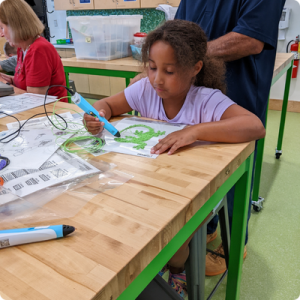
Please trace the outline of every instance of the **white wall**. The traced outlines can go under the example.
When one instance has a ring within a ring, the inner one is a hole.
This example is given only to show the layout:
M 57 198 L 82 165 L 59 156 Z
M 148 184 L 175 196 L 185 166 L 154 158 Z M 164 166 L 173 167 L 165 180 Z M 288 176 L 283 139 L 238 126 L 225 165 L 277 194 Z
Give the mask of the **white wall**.
M 292 9 L 289 26 L 286 33 L 286 41 L 278 41 L 278 45 L 277 52 L 286 52 L 286 45 L 290 40 L 294 40 L 297 35 L 300 35 L 300 0 L 286 0 L 285 6 Z M 289 96 L 289 100 L 300 101 L 300 71 L 298 68 L 298 75 L 296 79 L 291 79 L 291 83 Z M 285 77 L 287 76 L 282 76 L 274 85 L 271 90 L 270 99 L 283 99 L 284 88 L 285 84 Z
M 63 39 L 68 37 L 68 33 L 66 25 L 66 11 L 55 11 L 54 6 L 54 1 L 52 0 L 47 0 L 47 8 L 49 13 L 47 13 L 48 23 L 48 25 L 50 29 L 50 37 L 51 35 L 50 42 L 55 44 L 57 39 Z M 66 0 L 59 0 L 62 1 L 68 1 Z

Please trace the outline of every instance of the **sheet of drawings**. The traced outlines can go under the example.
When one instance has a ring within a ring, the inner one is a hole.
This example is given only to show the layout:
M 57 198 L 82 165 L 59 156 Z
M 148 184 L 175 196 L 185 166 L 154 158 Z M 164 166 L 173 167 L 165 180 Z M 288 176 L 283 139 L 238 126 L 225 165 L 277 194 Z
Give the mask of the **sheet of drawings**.
M 4 189 L 0 190 L 0 206 L 4 204 L 12 201 L 26 196 L 40 190 L 60 183 L 78 178 L 84 176 L 100 173 L 101 171 L 79 157 L 73 154 L 63 152 L 62 150 L 58 149 L 40 168 L 34 169 L 20 169 L 13 172 L 7 172 L 7 168 L 1 176 L 4 180 Z
M 172 124 L 164 122 L 152 121 L 148 120 L 144 120 L 137 118 L 127 118 L 117 122 L 119 123 L 115 126 L 121 134 L 121 138 L 116 139 L 115 137 L 108 133 L 105 134 L 105 145 L 102 150 L 116 152 L 127 154 L 140 156 L 152 158 L 156 158 L 158 156 L 150 153 L 151 148 L 157 144 L 159 140 L 165 137 L 169 134 L 182 129 L 186 126 L 182 124 Z M 130 129 L 124 130 L 129 127 Z
M 34 108 L 43 105 L 45 96 L 43 95 L 34 94 L 30 93 L 25 93 L 19 95 L 3 97 L 0 98 L 0 111 L 2 111 L 10 115 L 14 114 Z M 57 96 L 47 96 L 46 103 L 46 104 L 57 101 Z M 6 117 L 6 115 L 2 113 L 0 113 L 0 118 Z
M 0 177 L 3 172 L 8 170 L 11 171 L 19 169 L 35 169 L 40 167 L 72 134 L 67 134 L 63 131 L 59 130 L 43 129 L 31 129 L 29 130 L 21 130 L 20 134 L 15 139 L 8 143 L 0 143 L 0 154 L 10 160 L 10 163 L 4 170 L 0 171 Z M 4 134 L 8 135 L 16 130 L 1 132 L 1 138 L 5 137 Z
M 49 128 L 53 128 L 53 126 L 50 122 L 46 115 L 43 117 L 35 118 L 28 120 L 30 121 L 22 120 L 20 122 L 21 126 L 22 125 L 26 122 L 26 123 L 23 128 L 24 129 L 36 129 Z M 60 128 L 65 128 L 65 124 L 63 120 L 56 116 L 49 114 L 49 118 L 50 118 L 52 122 Z M 72 122 L 74 119 L 71 113 L 70 112 L 66 112 L 66 113 L 59 114 L 67 123 Z M 8 130 L 12 130 L 13 129 L 17 130 L 19 127 L 19 122 L 11 122 L 13 123 L 8 123 L 7 126 Z

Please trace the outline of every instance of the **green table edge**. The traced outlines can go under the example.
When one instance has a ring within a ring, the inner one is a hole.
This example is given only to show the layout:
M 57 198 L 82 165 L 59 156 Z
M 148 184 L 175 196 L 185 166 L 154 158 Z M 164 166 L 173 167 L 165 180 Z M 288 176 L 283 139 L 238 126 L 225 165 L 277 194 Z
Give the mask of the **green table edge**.
M 113 77 L 125 78 L 127 87 L 130 83 L 130 79 L 134 78 L 138 73 L 139 72 L 127 71 L 114 70 L 104 69 L 96 69 L 90 68 L 74 67 L 64 66 L 64 69 L 66 81 L 66 85 L 69 89 L 69 73 L 92 75 L 104 76 Z M 70 99 L 67 102 L 72 103 Z M 67 96 L 70 96 L 69 92 Z
M 229 268 L 227 284 L 226 299 L 231 300 L 239 299 L 239 295 L 243 257 L 249 201 L 253 161 L 253 152 L 209 199 L 175 236 L 121 294 L 117 299 L 120 300 L 134 300 L 145 288 L 158 273 L 167 262 L 176 252 L 187 239 L 198 227 L 205 219 L 214 208 L 233 186 L 236 185 L 232 230 L 236 234 L 231 236 L 231 246 L 229 262 Z

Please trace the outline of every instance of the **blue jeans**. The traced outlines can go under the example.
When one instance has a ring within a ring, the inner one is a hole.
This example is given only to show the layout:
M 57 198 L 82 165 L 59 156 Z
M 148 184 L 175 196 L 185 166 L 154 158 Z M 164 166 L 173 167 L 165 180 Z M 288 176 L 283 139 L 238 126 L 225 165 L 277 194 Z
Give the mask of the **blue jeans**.
M 249 202 L 249 206 L 247 222 L 246 230 L 245 245 L 247 244 L 248 240 L 248 224 L 250 217 L 251 213 L 252 199 L 252 193 L 254 175 L 255 165 L 257 150 L 257 141 L 256 144 L 254 154 L 253 172 L 252 175 L 250 195 Z M 233 186 L 229 191 L 227 194 L 228 215 L 229 219 L 229 225 L 230 231 L 231 233 L 232 219 L 233 211 L 234 199 L 234 195 L 235 187 Z M 207 224 L 207 234 L 210 234 L 216 231 L 218 223 L 219 218 L 216 214 L 213 219 Z

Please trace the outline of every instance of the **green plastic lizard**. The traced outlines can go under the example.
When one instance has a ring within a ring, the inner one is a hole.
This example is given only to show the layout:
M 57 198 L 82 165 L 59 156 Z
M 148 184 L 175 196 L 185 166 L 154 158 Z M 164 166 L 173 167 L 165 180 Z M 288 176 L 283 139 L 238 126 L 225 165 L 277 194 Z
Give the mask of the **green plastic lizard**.
M 161 132 L 162 131 L 159 131 L 155 133 L 154 129 L 150 127 L 145 125 L 137 124 L 138 125 L 133 125 L 126 128 L 119 132 L 121 133 L 130 129 L 138 127 L 143 127 L 148 129 L 148 131 L 146 132 L 136 130 L 134 133 L 135 136 L 125 136 L 125 138 L 119 137 L 121 138 L 115 138 L 114 140 L 121 143 L 129 143 L 138 144 L 132 148 L 134 148 L 138 150 L 140 149 L 144 149 L 147 144 L 145 142 L 149 140 L 153 137 L 157 137 L 163 135 L 165 135 L 165 131 Z

